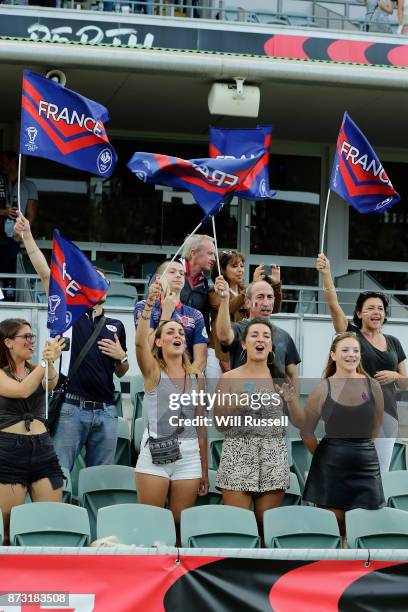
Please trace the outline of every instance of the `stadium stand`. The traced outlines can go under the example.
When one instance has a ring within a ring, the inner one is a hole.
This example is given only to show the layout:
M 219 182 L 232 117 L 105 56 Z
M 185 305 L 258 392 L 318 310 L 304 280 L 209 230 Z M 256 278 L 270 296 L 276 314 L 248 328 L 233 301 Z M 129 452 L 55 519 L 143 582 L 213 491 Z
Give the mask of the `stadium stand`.
M 346 512 L 345 517 L 346 521 L 347 543 L 350 548 L 360 548 L 401 549 L 408 549 L 408 523 L 406 511 L 386 507 L 379 510 L 374 510 L 370 511 L 361 509 L 357 509 Z
M 264 514 L 264 535 L 265 545 L 269 548 L 340 548 L 341 541 L 337 522 L 334 513 L 323 509 L 305 506 L 291 506 L 267 510 Z
M 252 511 L 230 506 L 218 505 L 209 505 L 190 508 L 182 511 L 180 520 L 181 542 L 183 547 L 204 548 L 257 548 L 261 545 L 255 516 Z
M 111 536 L 115 536 L 120 544 L 150 547 L 167 546 L 174 546 L 176 542 L 176 533 L 173 516 L 170 510 L 142 504 L 120 504 L 101 508 L 98 513 L 97 520 L 97 539 Z

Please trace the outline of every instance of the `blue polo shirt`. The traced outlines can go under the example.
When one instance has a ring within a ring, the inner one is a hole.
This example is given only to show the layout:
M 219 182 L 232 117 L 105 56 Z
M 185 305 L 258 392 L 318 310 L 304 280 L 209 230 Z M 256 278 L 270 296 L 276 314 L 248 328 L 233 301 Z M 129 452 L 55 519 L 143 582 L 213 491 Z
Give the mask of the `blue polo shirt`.
M 171 319 L 178 321 L 183 325 L 185 332 L 187 350 L 192 360 L 194 358 L 193 351 L 194 344 L 208 344 L 208 336 L 205 325 L 203 315 L 196 309 L 179 303 L 172 314 Z M 159 324 L 162 312 L 161 301 L 156 299 L 151 312 L 150 325 L 151 329 L 156 329 Z M 146 300 L 142 300 L 136 304 L 134 313 L 135 327 L 137 327 L 140 317 L 146 304 Z
M 98 340 L 105 339 L 115 340 L 114 336 L 117 335 L 124 351 L 126 351 L 126 335 L 123 323 L 119 320 L 107 317 L 106 321 L 94 343 L 82 362 L 68 387 L 68 392 L 77 395 L 87 400 L 114 404 L 114 389 L 113 376 L 115 368 L 115 360 L 103 354 L 97 344 Z M 70 351 L 62 352 L 62 363 L 61 370 L 63 374 L 67 375 L 69 367 L 73 365 L 82 348 L 91 336 L 101 317 L 94 318 L 86 312 L 72 327 Z M 66 332 L 64 336 L 70 336 Z

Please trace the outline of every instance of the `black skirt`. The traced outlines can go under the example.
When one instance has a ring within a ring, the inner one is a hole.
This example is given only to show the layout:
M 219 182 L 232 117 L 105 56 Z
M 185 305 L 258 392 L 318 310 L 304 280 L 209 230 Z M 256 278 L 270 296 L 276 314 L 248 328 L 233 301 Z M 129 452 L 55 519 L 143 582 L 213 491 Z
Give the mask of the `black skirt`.
M 318 505 L 348 510 L 359 508 L 372 510 L 382 508 L 385 504 L 378 458 L 375 446 L 371 439 L 344 439 L 324 438 L 319 444 L 314 454 L 303 494 L 303 499 Z

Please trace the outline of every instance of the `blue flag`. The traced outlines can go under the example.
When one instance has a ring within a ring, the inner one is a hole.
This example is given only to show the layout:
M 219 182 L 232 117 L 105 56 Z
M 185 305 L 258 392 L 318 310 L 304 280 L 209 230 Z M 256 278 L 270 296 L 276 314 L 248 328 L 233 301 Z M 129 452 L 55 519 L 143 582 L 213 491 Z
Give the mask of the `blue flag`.
M 239 190 L 235 192 L 235 195 L 250 200 L 270 199 L 277 192 L 271 192 L 269 185 L 269 153 L 272 137 L 272 126 L 258 126 L 254 128 L 241 129 L 237 128 L 218 128 L 210 126 L 210 157 L 221 159 L 254 159 L 261 155 L 257 162 Z
M 58 230 L 54 230 L 48 303 L 48 313 L 47 326 L 50 330 L 51 337 L 63 333 L 68 329 L 88 310 L 104 298 L 108 290 L 109 286 L 105 279 L 97 272 L 88 259 L 77 246 L 62 237 Z
M 105 107 L 44 77 L 28 71 L 24 71 L 23 81 L 20 138 L 20 153 L 49 159 L 71 167 L 104 177 L 110 177 L 117 162 L 117 153 L 109 142 L 104 125 L 109 119 L 109 114 Z
M 400 200 L 400 196 L 395 190 L 386 172 L 372 147 L 364 135 L 346 112 L 338 136 L 330 183 L 330 189 L 336 193 L 355 208 L 359 213 L 382 212 Z
M 209 158 L 186 160 L 166 155 L 142 152 L 136 152 L 126 166 L 143 182 L 165 185 L 189 190 L 205 214 L 203 222 L 215 215 L 222 207 L 225 201 L 243 187 L 247 178 L 262 155 L 261 151 L 255 158 L 247 159 L 215 159 Z

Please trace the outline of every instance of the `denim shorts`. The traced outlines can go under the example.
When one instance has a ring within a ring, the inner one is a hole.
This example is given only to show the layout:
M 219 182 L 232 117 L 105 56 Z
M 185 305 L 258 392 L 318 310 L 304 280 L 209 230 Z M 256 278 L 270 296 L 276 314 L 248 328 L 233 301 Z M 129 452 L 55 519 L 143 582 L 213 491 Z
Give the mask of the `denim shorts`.
M 64 476 L 58 461 L 51 438 L 47 432 L 35 435 L 24 435 L 0 431 L 0 484 L 21 484 L 28 488 L 31 484 L 44 478 L 49 479 L 53 489 L 62 488 Z

